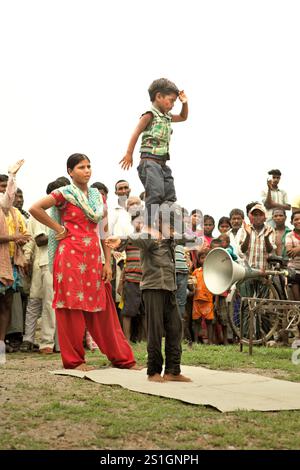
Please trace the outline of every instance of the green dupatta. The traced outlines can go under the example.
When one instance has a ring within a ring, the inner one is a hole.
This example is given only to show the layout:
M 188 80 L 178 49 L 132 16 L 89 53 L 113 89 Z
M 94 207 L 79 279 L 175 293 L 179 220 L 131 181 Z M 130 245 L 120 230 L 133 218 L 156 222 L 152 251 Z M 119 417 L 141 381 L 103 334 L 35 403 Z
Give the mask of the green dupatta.
M 76 186 L 73 183 L 69 185 L 61 187 L 54 191 L 62 194 L 66 201 L 80 208 L 84 213 L 87 218 L 96 224 L 100 222 L 103 217 L 104 211 L 104 204 L 102 196 L 96 188 L 88 188 L 88 197 Z M 48 247 L 49 267 L 52 272 L 53 263 L 55 254 L 59 242 L 55 238 L 56 232 L 50 229 L 48 240 Z M 55 221 L 61 224 L 61 209 L 55 206 L 51 208 L 50 215 Z

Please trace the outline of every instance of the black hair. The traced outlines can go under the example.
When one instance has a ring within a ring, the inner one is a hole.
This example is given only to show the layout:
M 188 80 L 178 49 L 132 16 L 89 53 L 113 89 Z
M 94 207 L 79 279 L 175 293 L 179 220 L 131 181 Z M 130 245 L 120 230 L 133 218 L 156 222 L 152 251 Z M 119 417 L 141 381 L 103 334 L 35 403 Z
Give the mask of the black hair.
M 93 188 L 99 189 L 97 190 L 100 191 L 104 191 L 107 195 L 109 191 L 107 187 L 103 183 L 99 182 L 95 182 L 90 186 Z
M 17 187 L 16 194 L 18 193 L 22 193 L 23 195 L 23 193 L 22 189 L 18 188 Z
M 159 226 L 161 229 L 161 223 L 166 222 L 179 233 L 183 233 L 183 218 L 182 209 L 179 205 L 175 203 L 170 201 L 165 201 L 167 202 L 162 203 L 159 208 L 158 215 Z
M 281 171 L 278 169 L 273 169 L 267 172 L 269 173 L 267 174 L 277 176 L 281 176 Z
M 0 182 L 7 182 L 8 180 L 8 176 L 4 174 L 0 174 Z
M 131 215 L 131 221 L 132 221 L 139 217 L 143 217 L 144 215 L 144 211 L 142 210 L 137 210 L 136 212 Z
M 221 244 L 221 240 L 218 238 L 213 238 L 215 239 L 211 240 L 210 244 L 210 248 L 213 248 L 213 245 L 217 245 Z
M 115 191 L 117 191 L 117 185 L 120 183 L 124 183 L 122 182 L 128 183 L 129 186 L 129 184 L 128 181 L 127 181 L 123 179 L 122 180 L 118 180 L 115 184 Z
M 261 203 L 257 201 L 253 202 L 251 202 L 246 205 L 246 212 L 248 216 L 250 211 L 256 204 L 260 204 L 261 206 Z
M 218 224 L 218 229 L 222 224 L 226 223 L 230 226 L 228 227 L 231 227 L 231 223 L 229 217 L 225 216 L 224 216 L 220 218 Z
M 208 221 L 206 220 L 211 220 L 215 226 L 215 221 L 213 217 L 209 215 L 205 214 L 207 215 L 204 215 L 204 222 Z
M 143 191 L 139 196 L 139 198 L 142 200 L 140 201 L 145 201 L 145 191 Z
M 54 181 L 50 182 L 47 186 L 46 191 L 47 196 L 48 195 L 58 187 L 55 186 L 55 182 Z
M 283 209 L 278 208 L 274 208 L 272 211 L 272 214 L 273 216 L 276 211 L 281 211 L 284 215 L 285 217 L 286 215 L 286 211 Z
M 57 189 L 63 186 L 70 184 L 70 180 L 68 178 L 64 177 L 60 177 L 55 180 L 49 183 L 46 189 L 46 193 L 49 194 L 56 189 Z
M 193 214 L 197 214 L 201 216 L 202 216 L 202 211 L 199 209 L 193 209 L 190 214 L 190 216 L 195 215 Z
M 148 90 L 151 102 L 154 102 L 157 93 L 160 93 L 164 95 L 169 95 L 167 94 L 175 93 L 177 97 L 179 94 L 179 90 L 175 84 L 169 80 L 165 78 L 159 78 L 161 79 L 154 80 L 149 87 Z
M 67 170 L 73 170 L 77 164 L 84 160 L 88 160 L 90 163 L 90 159 L 84 154 L 79 153 L 75 153 L 70 156 L 67 161 Z
M 67 177 L 63 176 L 62 177 L 58 177 L 55 181 L 56 183 L 60 185 L 60 186 L 57 187 L 65 186 L 71 184 L 71 182 Z
M 244 211 L 238 208 L 235 208 L 231 210 L 229 216 L 230 220 L 234 215 L 240 215 L 243 219 L 245 218 Z
M 295 216 L 296 215 L 300 214 L 300 210 L 297 210 L 293 212 L 291 216 L 291 222 L 292 224 Z
M 200 259 L 202 256 L 206 256 L 209 252 L 209 248 L 207 247 L 205 248 L 203 248 L 199 250 L 196 254 L 196 268 L 202 267 L 201 266 L 200 261 Z

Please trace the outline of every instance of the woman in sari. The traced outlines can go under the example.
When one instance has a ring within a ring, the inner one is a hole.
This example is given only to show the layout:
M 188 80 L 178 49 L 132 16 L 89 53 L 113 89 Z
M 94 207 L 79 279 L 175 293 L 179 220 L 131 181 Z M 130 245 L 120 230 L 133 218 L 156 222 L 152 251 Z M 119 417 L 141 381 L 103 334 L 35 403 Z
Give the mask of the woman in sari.
M 54 253 L 53 270 L 53 282 L 54 290 L 53 307 L 56 313 L 58 336 L 64 368 L 73 368 L 83 370 L 92 369 L 85 362 L 83 340 L 86 327 L 101 351 L 105 354 L 115 367 L 132 369 L 136 369 L 136 363 L 131 349 L 121 329 L 111 293 L 111 284 L 110 249 L 103 243 L 103 248 L 106 264 L 102 264 L 98 225 L 100 225 L 100 233 L 106 233 L 107 228 L 105 223 L 106 209 L 102 196 L 96 188 L 89 188 L 88 183 L 91 176 L 91 166 L 89 158 L 82 154 L 72 154 L 67 161 L 67 170 L 72 180 L 71 184 L 58 189 L 36 203 L 31 207 L 30 212 L 36 219 L 51 229 L 49 239 L 49 259 Z M 52 207 L 51 216 L 45 211 Z

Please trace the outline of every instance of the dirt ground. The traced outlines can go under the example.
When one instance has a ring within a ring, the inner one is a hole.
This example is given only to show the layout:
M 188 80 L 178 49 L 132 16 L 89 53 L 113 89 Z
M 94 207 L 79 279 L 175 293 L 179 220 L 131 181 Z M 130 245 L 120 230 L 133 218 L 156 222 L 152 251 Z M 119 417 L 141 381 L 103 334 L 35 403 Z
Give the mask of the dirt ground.
M 239 417 L 229 414 L 225 416 L 213 410 L 202 407 L 192 408 L 175 400 L 161 401 L 159 397 L 151 397 L 131 392 L 118 387 L 95 384 L 88 380 L 79 380 L 72 377 L 54 375 L 49 372 L 63 367 L 59 354 L 45 356 L 35 353 L 26 354 L 16 353 L 7 355 L 7 363 L 0 367 L 1 380 L 0 385 L 0 449 L 92 449 L 146 449 L 173 448 L 180 445 L 184 433 L 195 446 L 195 436 L 199 438 L 197 429 L 188 430 L 189 416 L 192 410 L 195 419 L 204 421 L 206 425 L 217 426 L 225 420 L 229 429 L 239 421 Z M 277 378 L 285 378 L 285 371 L 274 369 L 241 368 L 234 370 Z M 164 412 L 174 420 L 170 425 L 169 435 L 162 438 L 159 425 L 160 417 Z M 88 362 L 94 365 L 99 364 L 103 367 L 109 366 L 107 360 L 97 352 L 93 355 L 89 353 Z M 182 412 L 184 421 L 182 427 L 175 420 Z M 180 426 L 179 443 L 174 440 L 179 427 Z M 212 448 L 208 441 L 203 448 Z M 132 418 L 136 432 L 132 432 Z
M 86 398 L 86 390 L 90 385 L 84 381 L 80 386 L 75 385 L 76 391 L 74 389 L 74 381 L 66 377 L 53 375 L 48 372 L 62 367 L 59 353 L 43 359 L 39 354 L 23 356 L 19 354 L 10 354 L 5 366 L 1 368 L 0 401 L 0 418 L 2 430 L 6 431 L 9 439 L 0 434 L 0 449 L 19 449 L 34 448 L 34 442 L 43 442 L 42 448 L 69 449 L 83 448 L 78 441 L 78 434 L 82 442 L 90 439 L 93 434 L 93 425 L 91 421 L 85 425 L 83 422 L 70 424 L 65 419 L 58 416 L 55 420 L 43 419 L 43 408 L 46 414 L 50 414 L 51 402 L 55 409 L 56 404 L 61 402 L 65 404 L 70 403 L 77 406 L 82 406 L 85 402 L 80 400 Z

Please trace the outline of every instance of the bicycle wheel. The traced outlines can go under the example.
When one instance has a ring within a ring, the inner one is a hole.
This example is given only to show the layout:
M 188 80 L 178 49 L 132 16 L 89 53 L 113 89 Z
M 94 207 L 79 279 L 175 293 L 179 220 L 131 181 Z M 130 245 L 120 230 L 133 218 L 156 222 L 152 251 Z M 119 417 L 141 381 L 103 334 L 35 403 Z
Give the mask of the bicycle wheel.
M 227 314 L 230 325 L 235 335 L 244 342 L 249 342 L 249 324 L 250 316 L 248 303 L 240 301 L 242 297 L 250 297 L 262 299 L 279 299 L 280 297 L 276 288 L 270 281 L 254 280 L 244 282 L 236 290 L 230 303 L 228 303 Z M 253 344 L 260 344 L 272 338 L 278 326 L 278 316 L 274 311 L 274 314 L 264 314 L 264 306 L 262 302 L 255 310 L 253 321 L 253 329 L 254 333 Z M 243 336 L 241 339 L 240 326 L 240 319 L 243 318 Z
M 287 331 L 287 327 L 289 323 L 287 315 L 281 315 L 279 320 L 277 330 L 275 335 L 274 333 L 274 339 L 279 343 L 285 346 L 289 346 L 289 337 L 292 337 L 292 331 Z M 286 283 L 286 279 L 281 275 L 274 276 L 272 281 L 279 295 L 279 299 L 284 300 L 288 300 L 288 296 Z

